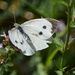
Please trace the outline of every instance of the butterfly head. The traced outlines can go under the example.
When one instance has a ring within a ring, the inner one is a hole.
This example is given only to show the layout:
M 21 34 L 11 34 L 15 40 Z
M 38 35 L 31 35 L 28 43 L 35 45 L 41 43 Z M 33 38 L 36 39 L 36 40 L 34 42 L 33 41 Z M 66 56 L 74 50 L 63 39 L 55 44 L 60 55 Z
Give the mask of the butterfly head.
M 16 27 L 20 25 L 18 23 L 14 23 L 15 28 Z

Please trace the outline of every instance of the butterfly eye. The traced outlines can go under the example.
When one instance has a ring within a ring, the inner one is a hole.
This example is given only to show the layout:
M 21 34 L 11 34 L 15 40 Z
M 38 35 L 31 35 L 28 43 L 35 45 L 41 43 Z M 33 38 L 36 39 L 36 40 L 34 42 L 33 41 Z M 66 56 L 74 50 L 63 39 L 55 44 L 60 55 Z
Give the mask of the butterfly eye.
M 17 39 L 16 41 L 15 39 L 15 43 L 18 43 Z
M 40 32 L 39 31 L 39 35 L 42 35 L 44 33 Z
M 43 29 L 46 29 L 46 26 L 43 26 Z

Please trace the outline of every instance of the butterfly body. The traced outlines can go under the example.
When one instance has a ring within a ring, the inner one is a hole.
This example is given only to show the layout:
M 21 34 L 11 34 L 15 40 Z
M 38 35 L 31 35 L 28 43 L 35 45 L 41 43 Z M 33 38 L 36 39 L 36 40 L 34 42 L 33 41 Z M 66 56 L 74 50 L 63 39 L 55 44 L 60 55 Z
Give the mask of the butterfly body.
M 44 49 L 48 47 L 49 47 L 47 43 L 51 43 L 52 41 L 50 39 L 58 25 L 58 21 L 53 19 L 48 19 L 50 18 L 46 19 L 36 19 L 25 22 L 22 24 L 18 26 L 18 24 L 15 24 L 15 27 L 11 29 L 10 33 L 9 34 L 9 38 L 12 44 L 22 51 L 25 55 L 29 56 L 34 54 L 35 52 L 36 51 Z M 54 26 L 52 25 L 54 24 L 57 26 Z M 55 29 L 53 28 L 55 27 Z

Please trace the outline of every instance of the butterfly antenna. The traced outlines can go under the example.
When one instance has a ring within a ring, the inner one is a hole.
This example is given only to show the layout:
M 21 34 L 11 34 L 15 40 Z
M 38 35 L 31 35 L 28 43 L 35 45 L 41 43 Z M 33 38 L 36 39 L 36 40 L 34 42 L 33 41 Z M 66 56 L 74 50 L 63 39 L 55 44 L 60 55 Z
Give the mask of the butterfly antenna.
M 13 10 L 14 20 L 15 24 L 16 22 L 15 12 Z

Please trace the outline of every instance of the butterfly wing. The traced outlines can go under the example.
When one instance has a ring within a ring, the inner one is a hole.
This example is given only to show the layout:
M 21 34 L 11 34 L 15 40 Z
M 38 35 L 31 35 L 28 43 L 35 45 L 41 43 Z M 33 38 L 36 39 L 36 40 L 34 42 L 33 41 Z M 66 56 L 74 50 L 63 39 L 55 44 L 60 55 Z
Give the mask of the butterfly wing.
M 50 46 L 47 45 L 47 42 L 45 40 L 41 39 L 34 35 L 30 34 L 28 34 L 31 40 L 31 42 L 34 46 L 36 51 L 44 49 Z M 31 45 L 31 47 L 32 47 L 32 46 Z
M 14 46 L 23 51 L 21 52 L 28 56 L 33 55 L 35 52 L 34 51 L 27 42 L 25 38 L 23 36 L 18 29 L 14 28 L 10 31 L 9 36 L 10 40 Z
M 52 23 L 48 21 L 47 19 L 35 19 L 24 23 L 21 26 L 25 33 L 29 36 L 35 48 L 36 48 L 36 51 L 44 49 L 48 47 L 47 43 L 51 43 L 53 41 L 49 40 L 53 34 L 53 30 L 52 30 L 53 27 Z M 57 21 L 55 23 L 56 23 Z M 49 40 L 49 41 L 48 41 Z
M 35 52 L 36 51 L 44 49 L 48 47 L 47 43 L 51 43 L 52 41 L 50 39 L 58 25 L 58 21 L 53 19 L 33 19 L 35 20 L 28 21 L 24 23 L 20 26 L 25 34 L 28 36 L 27 38 L 25 38 L 25 35 L 21 33 L 21 31 L 15 27 L 16 28 L 14 28 L 10 31 L 9 36 L 10 40 L 14 46 L 15 45 L 17 48 L 21 49 L 24 54 L 29 56 L 34 54 Z M 29 42 L 28 39 L 27 39 L 29 36 L 30 40 Z
M 34 20 L 33 20 L 23 23 L 21 26 L 25 32 L 29 32 L 30 34 L 37 35 L 37 37 L 39 37 L 41 39 L 47 39 L 51 37 L 52 35 L 51 31 L 52 33 L 52 24 L 48 21 L 45 19 L 36 19 Z

